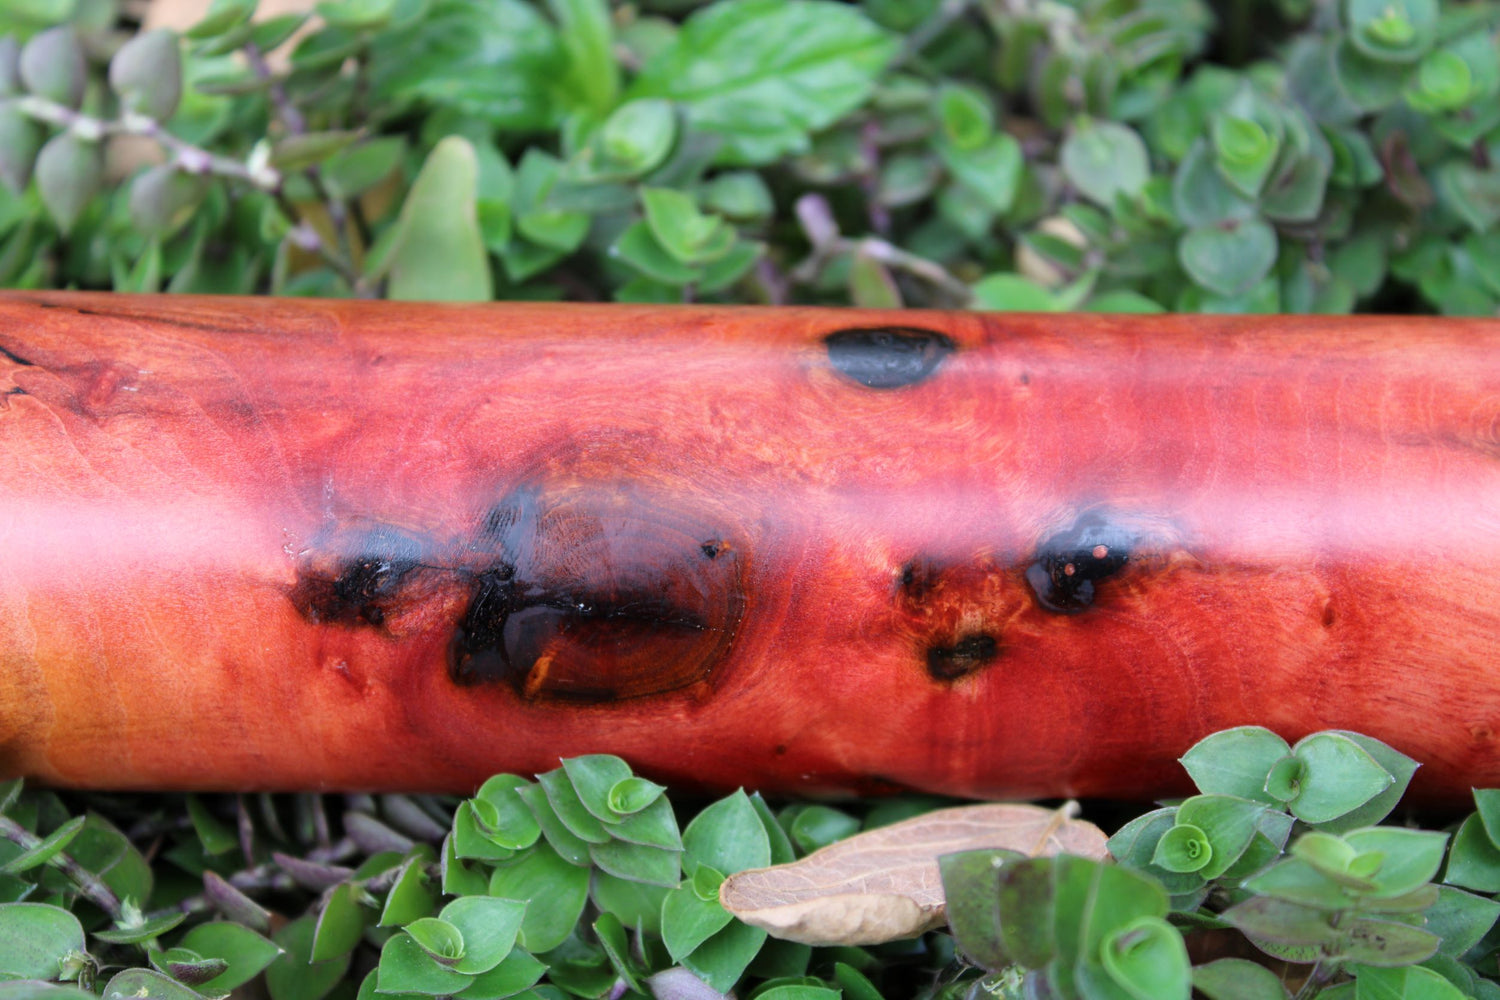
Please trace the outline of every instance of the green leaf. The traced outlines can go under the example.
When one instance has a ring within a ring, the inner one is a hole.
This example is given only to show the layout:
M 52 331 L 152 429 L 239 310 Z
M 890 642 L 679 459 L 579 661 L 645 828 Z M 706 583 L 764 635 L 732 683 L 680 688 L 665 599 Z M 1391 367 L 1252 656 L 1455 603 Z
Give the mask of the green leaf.
M 355 130 L 307 132 L 287 136 L 273 143 L 270 160 L 271 165 L 284 172 L 295 172 L 319 165 L 348 148 L 358 139 L 360 134 Z
M 1112 980 L 1136 1000 L 1188 1000 L 1192 984 L 1191 965 L 1182 936 L 1174 927 L 1159 917 L 1141 917 L 1110 933 L 1104 940 L 1100 956 L 1103 965 Z
M 1328 957 L 1333 960 L 1357 962 L 1361 964 L 1384 967 L 1411 965 L 1428 959 L 1437 951 L 1440 941 L 1437 936 L 1410 924 L 1391 920 L 1359 919 L 1340 926 L 1341 937 L 1336 948 L 1328 949 Z
M 767 937 L 766 931 L 734 920 L 727 926 L 695 949 L 681 964 L 722 994 L 731 989 L 760 950 Z
M 1471 815 L 1463 822 L 1454 838 L 1443 880 L 1450 884 L 1486 893 L 1500 893 L 1500 850 L 1487 835 L 1480 814 Z
M 159 951 L 148 951 L 147 957 L 153 967 L 164 974 L 186 985 L 196 987 L 213 980 L 227 971 L 228 962 L 218 958 L 203 958 L 190 950 L 178 947 Z
M 187 174 L 170 165 L 165 164 L 150 168 L 138 176 L 131 186 L 129 204 L 131 221 L 142 234 L 155 238 L 170 237 L 191 219 L 208 191 L 208 180 L 202 176 Z M 209 840 L 220 849 L 208 853 L 221 853 L 236 846 L 237 838 L 219 824 L 217 835 L 211 830 L 205 843 L 205 850 Z M 205 820 L 200 804 L 193 821 L 202 839 L 204 830 L 210 830 L 210 823 L 218 823 L 210 815 Z
M 44 204 L 58 226 L 65 234 L 69 232 L 100 187 L 103 179 L 102 155 L 98 144 L 81 139 L 71 131 L 63 131 L 52 137 L 41 149 L 36 159 L 35 170 L 38 188 Z
M 1290 902 L 1332 910 L 1347 908 L 1354 905 L 1356 893 L 1368 888 L 1368 881 L 1353 876 L 1331 874 L 1309 861 L 1295 857 L 1288 857 L 1245 882 L 1243 887 L 1261 895 Z
M 427 886 L 426 863 L 419 855 L 405 861 L 386 897 L 378 923 L 380 927 L 403 926 L 419 918 L 429 916 L 435 911 L 436 896 Z
M 618 817 L 628 816 L 639 813 L 660 799 L 666 787 L 636 776 L 631 776 L 623 779 L 610 788 L 607 799 L 607 808 Z
M 577 795 L 579 801 L 594 818 L 606 824 L 614 824 L 623 819 L 622 815 L 612 809 L 610 804 L 611 792 L 616 785 L 632 777 L 631 769 L 625 761 L 612 755 L 597 754 L 571 758 L 563 761 L 563 768 Z M 643 200 L 647 189 L 642 189 Z
M 592 880 L 591 895 L 599 909 L 616 917 L 626 926 L 639 927 L 649 934 L 660 936 L 660 917 L 665 896 L 671 891 L 670 887 L 644 884 L 615 877 L 604 872 L 595 872 Z
M 34 846 L 21 852 L 0 866 L 0 873 L 9 874 L 17 874 L 46 863 L 64 851 L 73 838 L 79 833 L 86 821 L 86 816 L 77 816 L 59 826 Z
M 572 98 L 570 102 L 575 109 L 586 111 L 596 118 L 603 118 L 616 104 L 620 88 L 619 64 L 614 53 L 613 26 L 609 7 L 604 0 L 547 0 L 547 5 L 559 27 L 559 37 L 566 56 L 567 70 L 560 84 L 562 90 Z
M 472 896 L 456 899 L 443 908 L 440 918 L 459 932 L 464 952 L 452 966 L 457 971 L 469 974 L 485 973 L 499 965 L 513 950 L 528 907 L 528 901 L 488 897 Z M 537 908 L 543 908 L 552 902 L 547 896 L 535 899 Z
M 617 917 L 604 912 L 593 924 L 594 934 L 614 970 L 627 987 L 638 992 L 642 991 L 639 979 L 639 969 L 633 960 L 630 941 L 623 925 Z
M 1222 920 L 1240 930 L 1258 944 L 1267 943 L 1295 946 L 1320 947 L 1336 941 L 1341 932 L 1330 924 L 1330 915 L 1325 910 L 1275 898 L 1257 896 L 1235 905 L 1220 915 Z
M 1416 75 L 1408 84 L 1404 93 L 1407 103 L 1419 112 L 1435 115 L 1456 109 L 1466 104 L 1472 95 L 1475 81 L 1468 65 L 1461 56 L 1449 50 L 1440 49 L 1428 53 L 1419 64 Z
M 1430 881 L 1437 873 L 1442 863 L 1448 836 L 1442 833 L 1392 827 L 1373 827 L 1344 833 L 1344 841 L 1363 856 L 1377 854 L 1383 856 L 1368 876 L 1376 887 L 1370 898 L 1381 899 L 1398 897 L 1413 891 Z
M 20 195 L 25 189 L 32 174 L 34 164 L 45 133 L 41 127 L 21 112 L 14 101 L 0 99 L 0 179 L 15 195 Z
M 273 939 L 284 951 L 265 971 L 265 985 L 272 1000 L 321 1000 L 345 977 L 351 957 L 347 954 L 336 959 L 315 963 L 311 962 L 311 950 L 316 926 L 314 918 L 309 915 L 287 923 L 273 935 Z
M 1372 60 L 1403 63 L 1418 60 L 1432 43 L 1436 31 L 1439 13 L 1437 0 L 1345 0 L 1345 15 L 1351 42 L 1363 54 Z
M 662 935 L 669 953 L 675 962 L 680 962 L 711 937 L 729 924 L 733 918 L 718 902 L 717 898 L 703 899 L 692 884 L 686 883 L 668 894 L 663 902 L 661 921 Z M 700 865 L 700 871 L 709 867 Z
M 456 835 L 450 832 L 443 840 L 440 867 L 440 883 L 443 892 L 452 895 L 483 894 L 488 878 L 474 867 L 461 860 L 456 852 Z M 402 923 L 433 912 L 430 908 L 409 914 L 405 910 L 388 921 L 387 914 L 383 913 L 380 926 L 387 926 L 394 923 Z M 390 912 L 393 900 L 388 894 L 386 910 Z M 464 804 L 460 804 L 460 810 L 464 808 Z
M 98 940 L 116 944 L 132 944 L 150 941 L 180 925 L 187 917 L 186 913 L 178 912 L 136 922 L 122 920 L 110 929 L 92 931 L 92 936 Z
M 992 104 L 984 95 L 971 87 L 949 84 L 939 89 L 937 103 L 938 114 L 946 139 L 959 151 L 970 151 L 978 148 L 990 139 L 994 131 L 994 116 Z
M 772 987 L 755 993 L 756 1000 L 840 1000 L 843 994 L 839 990 L 807 984 L 786 984 Z
M 694 198 L 689 194 L 674 189 L 642 187 L 640 193 L 647 223 L 658 243 L 683 265 L 702 264 L 721 256 L 733 242 L 734 232 L 721 218 L 700 212 Z
M 452 848 L 458 858 L 495 861 L 507 859 L 514 855 L 515 850 L 496 842 L 491 836 L 491 832 L 498 832 L 504 821 L 493 803 L 482 800 L 468 800 L 459 804 L 454 815 L 452 837 Z
M 310 956 L 312 961 L 321 962 L 349 954 L 360 943 L 367 920 L 366 911 L 356 900 L 354 887 L 347 882 L 335 887 L 329 894 L 319 915 L 313 939 Z
M 1198 742 L 1184 754 L 1180 762 L 1203 794 L 1227 795 L 1272 804 L 1276 801 L 1265 792 L 1266 778 L 1272 765 L 1291 751 L 1286 741 L 1269 730 L 1259 726 L 1246 726 L 1220 731 Z
M 1025 164 L 1019 141 L 1006 132 L 1000 132 L 982 145 L 972 150 L 961 150 L 945 142 L 938 142 L 937 150 L 944 164 L 966 193 L 994 212 L 1002 213 L 1010 210 L 1020 186 Z
M 690 870 L 699 865 L 706 865 L 727 876 L 746 869 L 765 867 L 771 863 L 770 841 L 753 805 L 742 789 L 704 808 L 683 831 L 684 860 Z
M 1200 140 L 1193 144 L 1179 165 L 1173 179 L 1173 208 L 1182 223 L 1189 227 L 1208 227 L 1226 223 L 1250 220 L 1255 214 L 1255 205 L 1232 187 L 1219 173 L 1206 141 Z
M 439 962 L 446 966 L 452 966 L 466 955 L 464 938 L 458 928 L 443 919 L 434 917 L 424 917 L 407 924 L 404 929 L 422 949 Z M 482 899 L 485 897 L 462 897 L 466 899 Z
M 376 107 L 402 107 L 414 102 L 437 105 L 505 130 L 536 131 L 554 128 L 561 120 L 558 83 L 567 72 L 568 56 L 553 26 L 540 14 L 538 5 L 520 0 L 489 0 L 477 4 L 467 0 L 433 0 L 423 15 L 406 31 L 380 33 L 373 43 L 369 70 Z
M 0 904 L 0 974 L 17 978 L 54 979 L 58 977 L 63 963 L 69 956 L 86 950 L 83 928 L 76 917 L 64 909 L 40 903 L 15 902 Z
M 618 877 L 649 884 L 673 887 L 679 882 L 681 875 L 681 856 L 679 852 L 620 841 L 611 841 L 604 844 L 590 845 L 591 860 L 601 869 Z
M 1286 1000 L 1286 990 L 1276 974 L 1264 966 L 1245 959 L 1225 958 L 1194 967 L 1192 971 L 1192 986 L 1211 1000 Z
M 549 970 L 547 966 L 526 952 L 516 948 L 502 961 L 492 969 L 473 977 L 468 986 L 456 994 L 466 1000 L 499 1000 L 522 993 L 538 981 Z M 554 991 L 546 994 L 548 1000 L 564 1000 Z M 536 993 L 527 995 L 541 1000 Z
M 517 789 L 517 794 L 532 811 L 547 842 L 560 857 L 572 865 L 587 867 L 590 863 L 588 851 L 588 842 L 577 837 L 564 825 L 551 805 L 544 788 L 538 783 Z M 546 951 L 551 949 L 538 946 L 528 946 L 537 951 Z
M 1178 808 L 1177 823 L 1191 825 L 1202 831 L 1212 849 L 1212 857 L 1198 872 L 1204 879 L 1215 879 L 1222 875 L 1242 856 L 1256 834 L 1257 826 L 1267 807 L 1262 803 L 1227 795 L 1206 795 L 1188 798 Z
M 179 39 L 175 33 L 163 28 L 134 36 L 118 49 L 109 64 L 108 75 L 109 82 L 125 109 L 150 118 L 159 123 L 166 123 L 174 114 L 181 100 L 183 77 Z
M 519 931 L 519 942 L 532 952 L 547 952 L 563 943 L 579 920 L 588 898 L 590 875 L 588 868 L 576 866 L 563 858 L 545 842 L 509 861 L 497 864 L 491 877 L 488 889 L 490 895 L 509 900 L 536 900 L 540 904 L 527 907 Z
M 434 147 L 402 205 L 389 258 L 390 280 L 386 294 L 396 300 L 451 301 L 488 300 L 493 294 L 487 253 L 479 231 L 476 206 L 478 165 L 474 150 L 466 139 L 451 135 Z
M 809 853 L 848 837 L 860 831 L 860 823 L 856 818 L 833 808 L 814 804 L 800 810 L 793 820 L 788 831 L 791 839 L 801 852 Z
M 1297 796 L 1288 803 L 1292 813 L 1305 822 L 1315 824 L 1336 820 L 1371 801 L 1395 783 L 1395 778 L 1359 743 L 1340 733 L 1324 732 L 1305 737 L 1293 747 L 1293 753 L 1306 767 Z
M 1199 827 L 1179 822 L 1172 826 L 1158 841 L 1151 863 L 1173 873 L 1200 872 L 1215 858 L 1213 848 L 1206 834 Z
M 229 965 L 225 972 L 201 985 L 202 991 L 211 995 L 229 992 L 257 976 L 282 953 L 282 949 L 275 943 L 243 925 L 225 921 L 216 921 L 198 925 L 187 932 L 180 943 L 181 947 L 189 949 L 204 957 L 221 959 Z
M 638 221 L 628 226 L 608 251 L 611 256 L 617 258 L 648 278 L 674 286 L 683 286 L 695 281 L 703 274 L 700 269 L 685 265 L 667 251 L 656 238 L 645 221 Z
M 240 26 L 251 17 L 257 4 L 257 0 L 212 0 L 203 18 L 185 33 L 188 38 L 197 39 L 211 38 L 228 32 Z
M 400 164 L 406 152 L 406 140 L 398 136 L 384 136 L 347 147 L 331 155 L 320 167 L 320 176 L 334 198 L 346 200 L 356 198 L 390 177 Z M 483 196 L 483 184 L 481 180 L 481 200 Z
M 1419 967 L 1383 968 L 1370 966 L 1356 968 L 1356 1000 L 1464 1000 L 1465 994 L 1434 971 Z
M 868 20 L 857 8 L 823 0 L 721 0 L 695 12 L 683 23 L 672 44 L 649 60 L 629 92 L 630 98 L 657 97 L 680 102 L 691 127 L 724 139 L 718 158 L 722 162 L 753 165 L 769 163 L 787 154 L 806 151 L 810 133 L 826 128 L 865 102 L 878 76 L 898 49 L 897 40 Z
M 1484 233 L 1500 221 L 1500 170 L 1480 168 L 1464 161 L 1450 161 L 1439 168 L 1435 177 L 1435 188 L 1440 201 L 1463 220 L 1474 232 Z
M 1001 870 L 1016 854 L 996 849 L 967 851 L 942 855 L 938 859 L 950 930 L 960 952 L 976 965 L 991 971 L 998 971 L 1011 964 L 1012 959 L 1001 939 L 1000 898 Z M 1045 883 L 1045 900 L 1020 916 L 1020 923 L 1031 928 L 1041 923 L 1050 929 L 1051 879 Z M 1043 965 L 1050 955 L 1038 955 L 1038 950 L 1016 952 L 1015 961 L 1030 964 L 1041 956 Z M 1036 912 L 1045 905 L 1047 919 L 1038 921 Z
M 1439 953 L 1456 958 L 1462 956 L 1481 941 L 1500 917 L 1500 902 L 1443 885 L 1439 890 L 1438 902 L 1425 911 L 1424 928 L 1442 939 Z
M 384 27 L 389 23 L 396 5 L 394 0 L 325 0 L 316 5 L 317 13 L 323 20 L 334 27 L 355 30 L 376 30 Z
M 1493 844 L 1500 848 L 1500 789 L 1480 789 L 1476 788 L 1471 791 L 1476 804 L 1477 812 L 1485 834 Z
M 602 822 L 585 808 L 566 773 L 561 767 L 537 776 L 539 783 L 545 791 L 549 803 L 560 821 L 573 836 L 590 844 L 602 844 L 610 840 L 610 835 Z
M 667 157 L 677 139 L 677 114 L 671 102 L 657 98 L 642 98 L 626 102 L 609 115 L 600 132 L 601 147 L 607 163 L 632 176 L 646 173 L 660 165 Z
M 103 993 L 104 1000 L 201 1000 L 202 994 L 154 970 L 141 968 L 123 970 L 111 978 Z
M 1060 164 L 1067 178 L 1082 195 L 1107 209 L 1112 209 L 1118 196 L 1132 197 L 1139 194 L 1150 176 L 1150 166 L 1146 147 L 1138 133 L 1128 126 L 1109 121 L 1086 121 L 1069 132 L 1060 150 Z
M 1178 258 L 1184 269 L 1201 286 L 1220 295 L 1232 296 L 1246 293 L 1266 276 L 1275 262 L 1277 247 L 1276 231 L 1259 219 L 1197 227 L 1189 230 L 1178 243 Z
M 31 94 L 76 110 L 82 102 L 87 81 L 87 72 L 84 55 L 75 29 L 70 25 L 61 25 L 38 33 L 27 42 L 21 52 L 18 65 L 20 79 Z
M 481 824 L 481 832 L 493 843 L 511 850 L 522 850 L 534 844 L 540 836 L 540 826 L 530 808 L 519 796 L 519 790 L 532 784 L 517 776 L 503 774 L 492 777 L 481 786 L 474 796 L 475 803 L 484 803 L 490 809 L 476 809 L 475 817 Z
M 587 235 L 591 220 L 587 212 L 549 208 L 542 208 L 521 212 L 515 216 L 515 227 L 527 238 L 543 247 L 561 254 L 571 253 L 579 247 Z
M 972 286 L 973 308 L 984 310 L 1026 312 L 1053 312 L 1062 310 L 1062 306 L 1053 293 L 1021 275 L 1009 273 L 997 273 L 986 276 Z
M 380 993 L 400 993 L 440 996 L 456 993 L 470 983 L 471 977 L 439 962 L 412 937 L 406 933 L 398 933 L 387 940 L 381 951 L 377 972 L 376 991 Z
M 1257 120 L 1232 114 L 1221 114 L 1212 118 L 1211 133 L 1217 167 L 1222 176 L 1240 193 L 1248 197 L 1254 197 L 1259 194 L 1275 165 L 1279 148 L 1279 139 Z

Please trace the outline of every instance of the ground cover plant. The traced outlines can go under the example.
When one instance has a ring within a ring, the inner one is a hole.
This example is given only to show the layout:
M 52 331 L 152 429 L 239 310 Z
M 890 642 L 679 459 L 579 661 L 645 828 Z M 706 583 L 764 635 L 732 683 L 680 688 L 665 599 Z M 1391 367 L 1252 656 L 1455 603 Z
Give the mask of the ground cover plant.
M 607 5 L 601 0 L 328 0 L 304 14 L 259 15 L 254 0 L 217 0 L 186 34 L 140 30 L 136 9 L 108 0 L 12 0 L 0 6 L 0 287 L 447 299 L 702 301 L 1042 310 L 1495 313 L 1499 291 L 1500 3 L 1423 0 L 863 0 L 728 0 Z M 0 998 L 78 995 L 187 998 L 231 993 L 283 1000 L 399 996 L 883 998 L 1001 996 L 1115 998 L 1439 998 L 1499 995 L 1500 792 L 1479 790 L 1467 819 L 1398 809 L 1417 763 L 1360 734 L 1321 732 L 1293 744 L 1250 726 L 1181 750 L 1199 794 L 1155 808 L 1086 803 L 1083 814 L 1108 828 L 1110 860 L 985 850 L 943 860 L 951 928 L 879 945 L 792 943 L 736 919 L 718 903 L 723 880 L 952 803 L 912 797 L 857 803 L 768 803 L 747 789 L 709 803 L 664 791 L 608 755 L 570 760 L 545 775 L 497 776 L 468 800 L 403 796 L 85 796 L 7 785 L 0 796 L 0 973 Z

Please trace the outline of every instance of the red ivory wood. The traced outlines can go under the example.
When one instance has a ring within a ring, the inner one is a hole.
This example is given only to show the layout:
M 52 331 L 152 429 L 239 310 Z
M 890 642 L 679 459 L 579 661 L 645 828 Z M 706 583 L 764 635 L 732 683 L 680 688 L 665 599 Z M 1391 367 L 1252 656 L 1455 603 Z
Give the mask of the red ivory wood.
M 0 772 L 66 785 L 134 789 L 470 789 L 493 772 L 548 770 L 562 756 L 609 751 L 676 785 L 824 793 L 905 787 L 978 796 L 1146 795 L 1182 789 L 1177 757 L 1199 737 L 1233 724 L 1266 724 L 1291 739 L 1327 727 L 1376 735 L 1425 763 L 1414 787 L 1433 799 L 1500 782 L 1500 323 L 1412 318 L 1127 317 L 513 304 L 454 306 L 41 293 L 0 295 Z

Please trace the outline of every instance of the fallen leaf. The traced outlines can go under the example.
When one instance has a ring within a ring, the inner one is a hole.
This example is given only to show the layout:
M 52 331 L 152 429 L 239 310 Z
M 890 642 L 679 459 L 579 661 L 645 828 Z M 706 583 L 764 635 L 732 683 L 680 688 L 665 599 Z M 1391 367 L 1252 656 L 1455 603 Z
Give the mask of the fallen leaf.
M 940 810 L 850 837 L 789 864 L 742 871 L 727 878 L 720 887 L 720 904 L 743 922 L 767 930 L 772 936 L 812 945 L 869 945 L 916 936 L 945 923 L 944 900 L 937 859 L 948 853 L 1000 847 L 1036 857 L 1065 853 L 1098 859 L 1107 857 L 1105 834 L 1093 824 L 1072 818 L 1078 806 L 1071 802 L 1056 811 L 1024 804 L 983 804 Z

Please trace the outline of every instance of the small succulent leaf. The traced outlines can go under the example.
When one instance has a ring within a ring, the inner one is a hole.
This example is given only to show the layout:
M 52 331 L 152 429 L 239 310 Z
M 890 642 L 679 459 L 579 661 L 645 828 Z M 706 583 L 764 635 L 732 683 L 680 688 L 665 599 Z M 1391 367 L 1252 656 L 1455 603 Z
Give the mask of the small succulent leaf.
M 1299 795 L 1290 804 L 1291 811 L 1305 822 L 1315 825 L 1337 819 L 1368 803 L 1395 784 L 1395 778 L 1366 750 L 1347 736 L 1333 731 L 1314 734 L 1300 741 L 1293 749 L 1293 754 L 1307 766 Z
M 87 81 L 87 70 L 84 54 L 75 30 L 71 25 L 61 25 L 41 32 L 31 38 L 21 51 L 18 65 L 20 80 L 31 94 L 72 109 L 77 109 L 82 102 Z
M 508 900 L 546 900 L 545 905 L 527 906 L 518 934 L 518 942 L 531 952 L 546 952 L 563 944 L 580 918 L 588 899 L 590 882 L 590 871 L 563 858 L 547 843 L 540 843 L 510 861 L 496 864 L 487 889 L 491 896 Z M 586 844 L 583 861 L 587 864 Z
M 456 971 L 472 975 L 488 972 L 500 964 L 512 951 L 523 926 L 526 912 L 530 907 L 527 901 L 480 896 L 469 896 L 453 900 L 441 910 L 440 919 L 458 932 L 462 945 L 462 953 L 452 965 Z M 543 908 L 552 901 L 544 898 L 536 900 L 536 907 Z
M 256 977 L 282 953 L 282 948 L 253 930 L 240 924 L 226 921 L 215 921 L 199 925 L 189 930 L 180 943 L 183 948 L 190 949 L 206 959 L 217 958 L 227 963 L 227 969 L 215 978 L 199 985 L 206 994 L 226 993 Z
M 1241 958 L 1223 958 L 1192 968 L 1192 986 L 1211 1000 L 1286 1000 L 1287 992 L 1278 976 L 1263 965 Z
M 0 972 L 7 976 L 24 979 L 54 979 L 58 977 L 62 964 L 71 954 L 85 952 L 86 946 L 83 929 L 77 918 L 62 908 L 41 903 L 13 902 L 0 905 Z
M 1187 1000 L 1192 990 L 1192 970 L 1185 943 L 1177 929 L 1158 916 L 1142 916 L 1111 932 L 1102 943 L 1100 958 L 1110 978 L 1136 1000 Z
M 120 47 L 110 62 L 108 72 L 109 82 L 125 109 L 165 124 L 175 113 L 182 96 L 183 74 L 179 38 L 173 31 L 157 29 L 133 37 Z
M 1112 209 L 1118 196 L 1132 197 L 1140 193 L 1150 176 L 1150 163 L 1145 143 L 1134 129 L 1120 123 L 1104 121 L 1085 121 L 1069 132 L 1060 150 L 1060 164 L 1066 177 L 1083 196 L 1107 209 Z
M 36 160 L 36 177 L 42 200 L 60 230 L 69 232 L 100 188 L 103 180 L 103 165 L 102 154 L 98 144 L 81 139 L 72 131 L 63 131 L 52 137 L 41 149 Z

